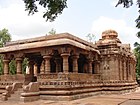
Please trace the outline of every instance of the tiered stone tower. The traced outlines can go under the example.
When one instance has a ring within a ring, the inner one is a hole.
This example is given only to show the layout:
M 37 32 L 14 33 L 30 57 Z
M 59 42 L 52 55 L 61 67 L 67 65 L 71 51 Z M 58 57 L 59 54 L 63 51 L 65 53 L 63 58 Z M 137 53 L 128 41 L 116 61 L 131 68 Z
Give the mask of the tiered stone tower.
M 116 86 L 120 84 L 117 83 L 123 83 L 125 82 L 134 83 L 136 79 L 135 78 L 135 62 L 136 64 L 135 58 L 130 48 L 130 44 L 122 44 L 120 40 L 116 37 L 118 37 L 118 33 L 116 31 L 112 30 L 107 30 L 103 32 L 102 33 L 102 39 L 101 39 L 97 42 L 98 50 L 100 51 L 101 55 L 100 54 L 101 59 L 100 70 L 102 76 L 101 76 L 104 83 L 107 82 L 116 82 Z

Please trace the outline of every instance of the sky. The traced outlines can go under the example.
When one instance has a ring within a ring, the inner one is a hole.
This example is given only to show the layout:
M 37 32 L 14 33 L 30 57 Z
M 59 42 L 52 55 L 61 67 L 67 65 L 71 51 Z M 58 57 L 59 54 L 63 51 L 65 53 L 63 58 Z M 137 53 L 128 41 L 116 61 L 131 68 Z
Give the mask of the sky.
M 68 8 L 64 9 L 63 13 L 57 17 L 55 21 L 53 22 L 46 22 L 44 18 L 42 16 L 45 9 L 39 8 L 39 12 L 33 15 L 28 16 L 28 12 L 26 11 L 25 10 L 25 5 L 23 1 L 21 0 L 0 0 L 0 30 L 4 28 L 8 29 L 12 37 L 12 40 L 17 40 L 42 36 L 46 35 L 52 28 L 56 30 L 56 33 L 62 33 L 67 32 L 80 38 L 87 40 L 86 36 L 90 33 L 94 35 L 95 35 L 95 39 L 92 41 L 98 41 L 101 37 L 102 32 L 108 29 L 112 29 L 117 31 L 119 39 L 124 43 L 129 44 L 130 42 L 132 49 L 133 47 L 134 42 L 139 41 L 139 40 L 136 36 L 137 30 L 135 21 L 138 16 L 138 10 L 136 4 L 136 0 L 134 0 L 134 5 L 131 7 L 127 9 L 125 8 L 121 5 L 116 8 L 115 6 L 118 0 L 67 0 L 67 4 Z

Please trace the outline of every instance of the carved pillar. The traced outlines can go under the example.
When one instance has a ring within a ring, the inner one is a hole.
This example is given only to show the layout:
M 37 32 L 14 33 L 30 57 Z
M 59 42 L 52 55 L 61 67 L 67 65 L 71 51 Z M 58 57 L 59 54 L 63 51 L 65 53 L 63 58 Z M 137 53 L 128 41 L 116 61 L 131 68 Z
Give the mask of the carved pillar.
M 10 60 L 3 60 L 4 66 L 4 75 L 8 75 L 9 73 L 9 64 Z
M 22 58 L 16 58 L 16 68 L 17 70 L 16 69 L 17 74 L 22 74 Z
M 80 56 L 76 55 L 74 56 L 73 57 L 73 73 L 78 73 L 78 57 Z
M 51 56 L 47 55 L 42 57 L 44 58 L 45 69 L 45 73 L 50 73 L 50 60 Z
M 37 76 L 38 72 L 37 62 L 36 64 L 35 62 L 34 67 L 34 75 Z
M 61 55 L 63 59 L 63 71 L 64 73 L 68 73 L 69 67 L 68 58 L 70 54 L 68 53 L 65 53 L 61 54 Z

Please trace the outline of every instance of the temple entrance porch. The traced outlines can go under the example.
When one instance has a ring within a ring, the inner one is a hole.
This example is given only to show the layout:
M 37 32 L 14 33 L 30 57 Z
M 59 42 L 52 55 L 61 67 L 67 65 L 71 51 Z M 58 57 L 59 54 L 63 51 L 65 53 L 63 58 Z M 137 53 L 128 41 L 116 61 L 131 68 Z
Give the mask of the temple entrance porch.
M 80 74 L 90 74 L 88 75 L 98 74 L 100 73 L 100 69 L 99 54 L 95 51 L 91 51 L 80 49 L 72 46 L 66 45 L 62 45 L 64 46 L 57 46 L 49 47 L 34 49 L 26 50 L 15 52 L 9 52 L 4 54 L 4 61 L 3 59 L 4 65 L 4 74 L 0 76 L 5 76 L 6 78 L 13 78 L 12 81 L 14 81 L 14 78 L 21 77 L 22 77 L 22 82 L 29 81 L 25 83 L 38 81 L 39 76 L 44 75 L 50 75 L 69 74 L 76 74 L 75 76 L 83 76 Z M 16 76 L 9 74 L 9 63 L 11 60 L 15 60 L 16 62 Z M 28 63 L 27 69 L 26 70 L 24 74 L 22 68 L 22 63 L 24 58 L 26 58 Z M 7 80 L 1 79 L 3 81 L 10 81 L 7 79 Z M 21 80 L 19 79 L 15 79 L 15 81 Z M 50 76 L 49 76 L 50 78 L 52 77 Z

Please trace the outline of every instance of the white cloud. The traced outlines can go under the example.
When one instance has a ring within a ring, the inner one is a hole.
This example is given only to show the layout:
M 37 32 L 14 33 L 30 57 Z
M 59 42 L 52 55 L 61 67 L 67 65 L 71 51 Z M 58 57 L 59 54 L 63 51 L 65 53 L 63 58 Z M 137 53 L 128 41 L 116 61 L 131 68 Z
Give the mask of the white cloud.
M 130 43 L 132 48 L 134 43 L 135 42 L 140 40 L 136 37 L 137 30 L 134 25 L 134 27 L 132 27 L 128 26 L 125 21 L 125 20 L 114 19 L 106 17 L 101 16 L 101 17 L 96 20 L 93 21 L 92 28 L 92 33 L 96 35 L 96 40 L 102 37 L 101 36 L 101 35 L 103 31 L 110 29 L 116 30 L 117 31 L 119 35 L 118 34 L 119 39 L 123 42 L 121 43 Z
M 0 29 L 7 28 L 11 34 L 12 35 L 12 39 L 15 40 L 26 38 L 33 37 L 37 36 L 44 35 L 53 27 L 53 23 L 49 23 L 47 22 L 46 24 L 45 19 L 42 18 L 42 12 L 40 12 L 32 16 L 28 16 L 28 12 L 26 11 L 25 10 L 24 4 L 21 0 L 21 2 L 13 2 L 10 4 L 5 4 L 10 6 L 6 7 L 0 7 Z

